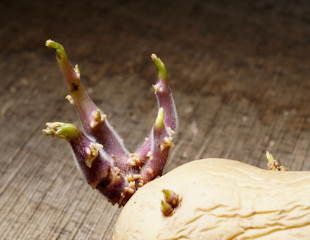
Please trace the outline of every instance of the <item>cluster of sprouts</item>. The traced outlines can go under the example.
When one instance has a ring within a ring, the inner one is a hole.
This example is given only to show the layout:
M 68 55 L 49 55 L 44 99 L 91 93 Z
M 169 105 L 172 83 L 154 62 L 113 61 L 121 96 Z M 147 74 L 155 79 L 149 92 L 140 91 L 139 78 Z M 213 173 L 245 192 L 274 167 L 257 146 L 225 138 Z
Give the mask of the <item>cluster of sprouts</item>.
M 83 126 L 83 131 L 73 124 L 60 122 L 51 122 L 46 124 L 46 128 L 42 131 L 46 134 L 59 137 L 68 141 L 73 149 L 76 161 L 87 181 L 92 187 L 98 190 L 107 197 L 108 200 L 114 204 L 124 205 L 137 189 L 162 174 L 163 169 L 168 157 L 169 151 L 173 145 L 173 136 L 176 130 L 177 124 L 177 116 L 173 98 L 167 80 L 168 76 L 166 68 L 163 62 L 154 54 L 150 55 L 158 71 L 158 80 L 153 86 L 158 105 L 158 112 L 152 128 L 144 142 L 133 152 L 129 152 L 124 145 L 123 141 L 109 123 L 107 117 L 95 104 L 90 98 L 80 80 L 81 76 L 79 69 L 77 65 L 73 66 L 70 62 L 64 48 L 61 44 L 51 40 L 46 40 L 46 46 L 56 50 L 56 58 L 60 68 L 64 76 L 69 93 L 66 99 L 74 106 Z

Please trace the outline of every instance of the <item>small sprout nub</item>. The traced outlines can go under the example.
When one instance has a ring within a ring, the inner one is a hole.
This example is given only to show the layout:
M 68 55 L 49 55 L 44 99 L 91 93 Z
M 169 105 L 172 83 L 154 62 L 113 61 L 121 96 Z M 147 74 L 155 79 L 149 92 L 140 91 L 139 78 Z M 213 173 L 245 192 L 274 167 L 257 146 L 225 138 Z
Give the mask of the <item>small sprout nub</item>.
M 80 78 L 80 72 L 78 64 L 76 64 L 74 68 L 75 74 L 76 72 L 76 76 L 79 80 Z
M 165 201 L 169 204 L 174 208 L 178 207 L 178 206 L 180 202 L 180 198 L 174 191 L 166 189 L 164 189 L 162 190 L 164 197 L 164 201 Z
M 274 159 L 274 158 L 270 152 L 268 151 L 266 151 L 266 157 L 268 162 L 267 163 L 267 167 L 269 170 L 278 171 L 285 171 L 286 169 L 278 160 Z
M 89 147 L 86 148 L 86 151 L 87 155 L 85 161 L 86 166 L 89 168 L 91 168 L 94 160 L 98 157 L 99 153 L 99 151 L 104 147 L 100 144 L 96 143 L 91 143 Z
M 158 57 L 157 56 L 157 55 L 153 53 L 152 55 L 151 53 L 151 57 L 153 61 L 157 68 L 158 72 L 158 78 L 162 80 L 166 81 L 168 77 L 168 74 L 165 66 L 161 59 Z
M 67 95 L 65 98 L 69 103 L 73 105 L 74 103 L 74 101 L 71 95 Z
M 163 129 L 164 127 L 164 110 L 161 106 L 161 108 L 159 108 L 157 116 L 155 122 L 155 128 L 158 129 Z
M 148 159 L 149 157 L 150 161 L 153 157 L 152 151 L 148 151 L 146 155 Z
M 144 184 L 144 182 L 141 178 L 138 182 L 138 187 L 142 187 Z
M 128 187 L 132 189 L 134 189 L 135 192 L 136 190 L 136 188 L 139 187 L 143 186 L 144 183 L 141 175 L 139 174 L 128 174 L 126 177 L 128 183 Z
M 141 160 L 137 154 L 135 153 L 130 153 L 129 156 L 129 162 L 130 166 L 135 167 L 140 167 L 142 162 L 141 161 Z
M 135 181 L 130 181 L 129 183 L 129 187 L 133 189 L 135 189 L 135 184 L 136 186 Z
M 167 127 L 167 132 L 170 137 L 172 137 L 175 133 L 175 132 L 171 127 Z
M 158 84 L 153 84 L 152 86 L 155 94 L 156 94 L 161 91 L 160 86 L 159 88 Z
M 169 148 L 173 146 L 172 137 L 166 137 L 162 140 L 164 141 L 160 144 L 160 150 L 162 151 L 167 148 Z
M 92 128 L 96 127 L 97 125 L 105 120 L 106 116 L 105 114 L 101 113 L 102 112 L 98 109 L 92 112 L 92 116 L 93 120 L 91 121 L 90 126 Z
M 164 196 L 164 200 L 161 201 L 161 209 L 164 216 L 171 216 L 174 212 L 177 207 L 178 207 L 180 203 L 180 199 L 179 195 L 174 192 L 174 191 L 166 189 L 163 189 L 162 191 Z
M 73 124 L 69 123 L 55 122 L 50 122 L 46 123 L 46 128 L 42 130 L 43 134 L 47 135 L 56 136 L 62 138 L 63 138 L 69 141 L 80 136 L 80 132 L 78 128 Z
M 167 217 L 172 215 L 174 211 L 174 208 L 169 204 L 167 202 L 163 200 L 161 200 L 161 211 L 163 215 Z
M 133 175 L 132 174 L 128 174 L 130 175 L 126 175 L 128 176 L 126 177 L 128 182 L 130 182 L 134 181 Z
M 131 187 L 124 187 L 124 192 L 126 193 L 133 194 L 135 191 L 136 190 Z
M 142 178 L 143 177 L 139 174 L 134 174 L 132 175 L 134 180 L 141 180 Z

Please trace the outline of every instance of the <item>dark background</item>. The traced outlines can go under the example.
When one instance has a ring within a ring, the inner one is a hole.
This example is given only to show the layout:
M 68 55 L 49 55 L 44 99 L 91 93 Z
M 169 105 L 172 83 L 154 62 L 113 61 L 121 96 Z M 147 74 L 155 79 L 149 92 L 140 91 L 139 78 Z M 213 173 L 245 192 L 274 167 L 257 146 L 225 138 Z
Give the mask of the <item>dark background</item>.
M 156 114 L 155 101 L 151 89 L 157 74 L 148 55 L 155 51 L 165 62 L 170 74 L 170 83 L 174 91 L 181 124 L 176 144 L 166 168 L 167 172 L 182 163 L 199 158 L 210 157 L 220 157 L 236 159 L 262 167 L 266 166 L 265 151 L 269 150 L 278 159 L 291 170 L 310 170 L 310 6 L 309 1 L 122 1 L 76 1 L 72 2 L 52 1 L 0 1 L 0 8 L 0 151 L 0 239 L 110 239 L 113 226 L 119 211 L 98 194 L 87 186 L 74 165 L 69 148 L 64 142 L 41 136 L 41 130 L 47 121 L 78 121 L 71 106 L 64 101 L 65 90 L 62 78 L 56 64 L 53 51 L 44 47 L 45 40 L 51 38 L 64 44 L 73 62 L 79 64 L 83 81 L 88 87 L 89 93 L 104 111 L 131 149 L 141 141 L 151 126 Z

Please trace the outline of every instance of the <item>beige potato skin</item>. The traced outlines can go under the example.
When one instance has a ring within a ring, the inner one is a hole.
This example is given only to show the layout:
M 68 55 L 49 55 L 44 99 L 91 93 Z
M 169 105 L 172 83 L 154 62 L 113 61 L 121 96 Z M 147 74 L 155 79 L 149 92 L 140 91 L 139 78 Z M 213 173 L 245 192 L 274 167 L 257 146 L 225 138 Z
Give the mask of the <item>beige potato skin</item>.
M 113 240 L 228 240 L 310 240 L 310 172 L 279 172 L 262 169 L 236 161 L 231 160 L 210 158 L 191 162 L 178 167 L 165 175 L 147 184 L 137 191 L 122 210 L 115 226 Z M 172 216 L 168 217 L 163 216 L 160 209 L 160 202 L 163 198 L 162 189 L 169 189 L 179 194 L 182 199 L 181 204 Z

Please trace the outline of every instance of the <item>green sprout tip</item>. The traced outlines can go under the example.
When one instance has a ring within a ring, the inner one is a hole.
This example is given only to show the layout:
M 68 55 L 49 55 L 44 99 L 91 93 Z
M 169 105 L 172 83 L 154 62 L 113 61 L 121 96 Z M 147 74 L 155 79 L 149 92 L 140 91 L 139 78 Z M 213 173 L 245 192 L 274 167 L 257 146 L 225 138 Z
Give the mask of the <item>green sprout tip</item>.
M 153 61 L 157 68 L 158 72 L 158 78 L 163 80 L 166 81 L 168 77 L 168 74 L 165 66 L 161 59 L 158 57 L 157 56 L 157 55 L 153 53 L 152 55 L 151 53 L 151 57 Z
M 46 41 L 45 45 L 50 48 L 52 48 L 56 50 L 56 56 L 58 61 L 68 60 L 67 59 L 67 55 L 63 46 L 63 45 L 50 39 Z
M 46 123 L 46 128 L 42 130 L 43 134 L 48 135 L 55 136 L 69 140 L 68 141 L 78 137 L 80 135 L 80 131 L 79 130 L 75 125 L 70 123 L 54 122 L 50 122 Z

